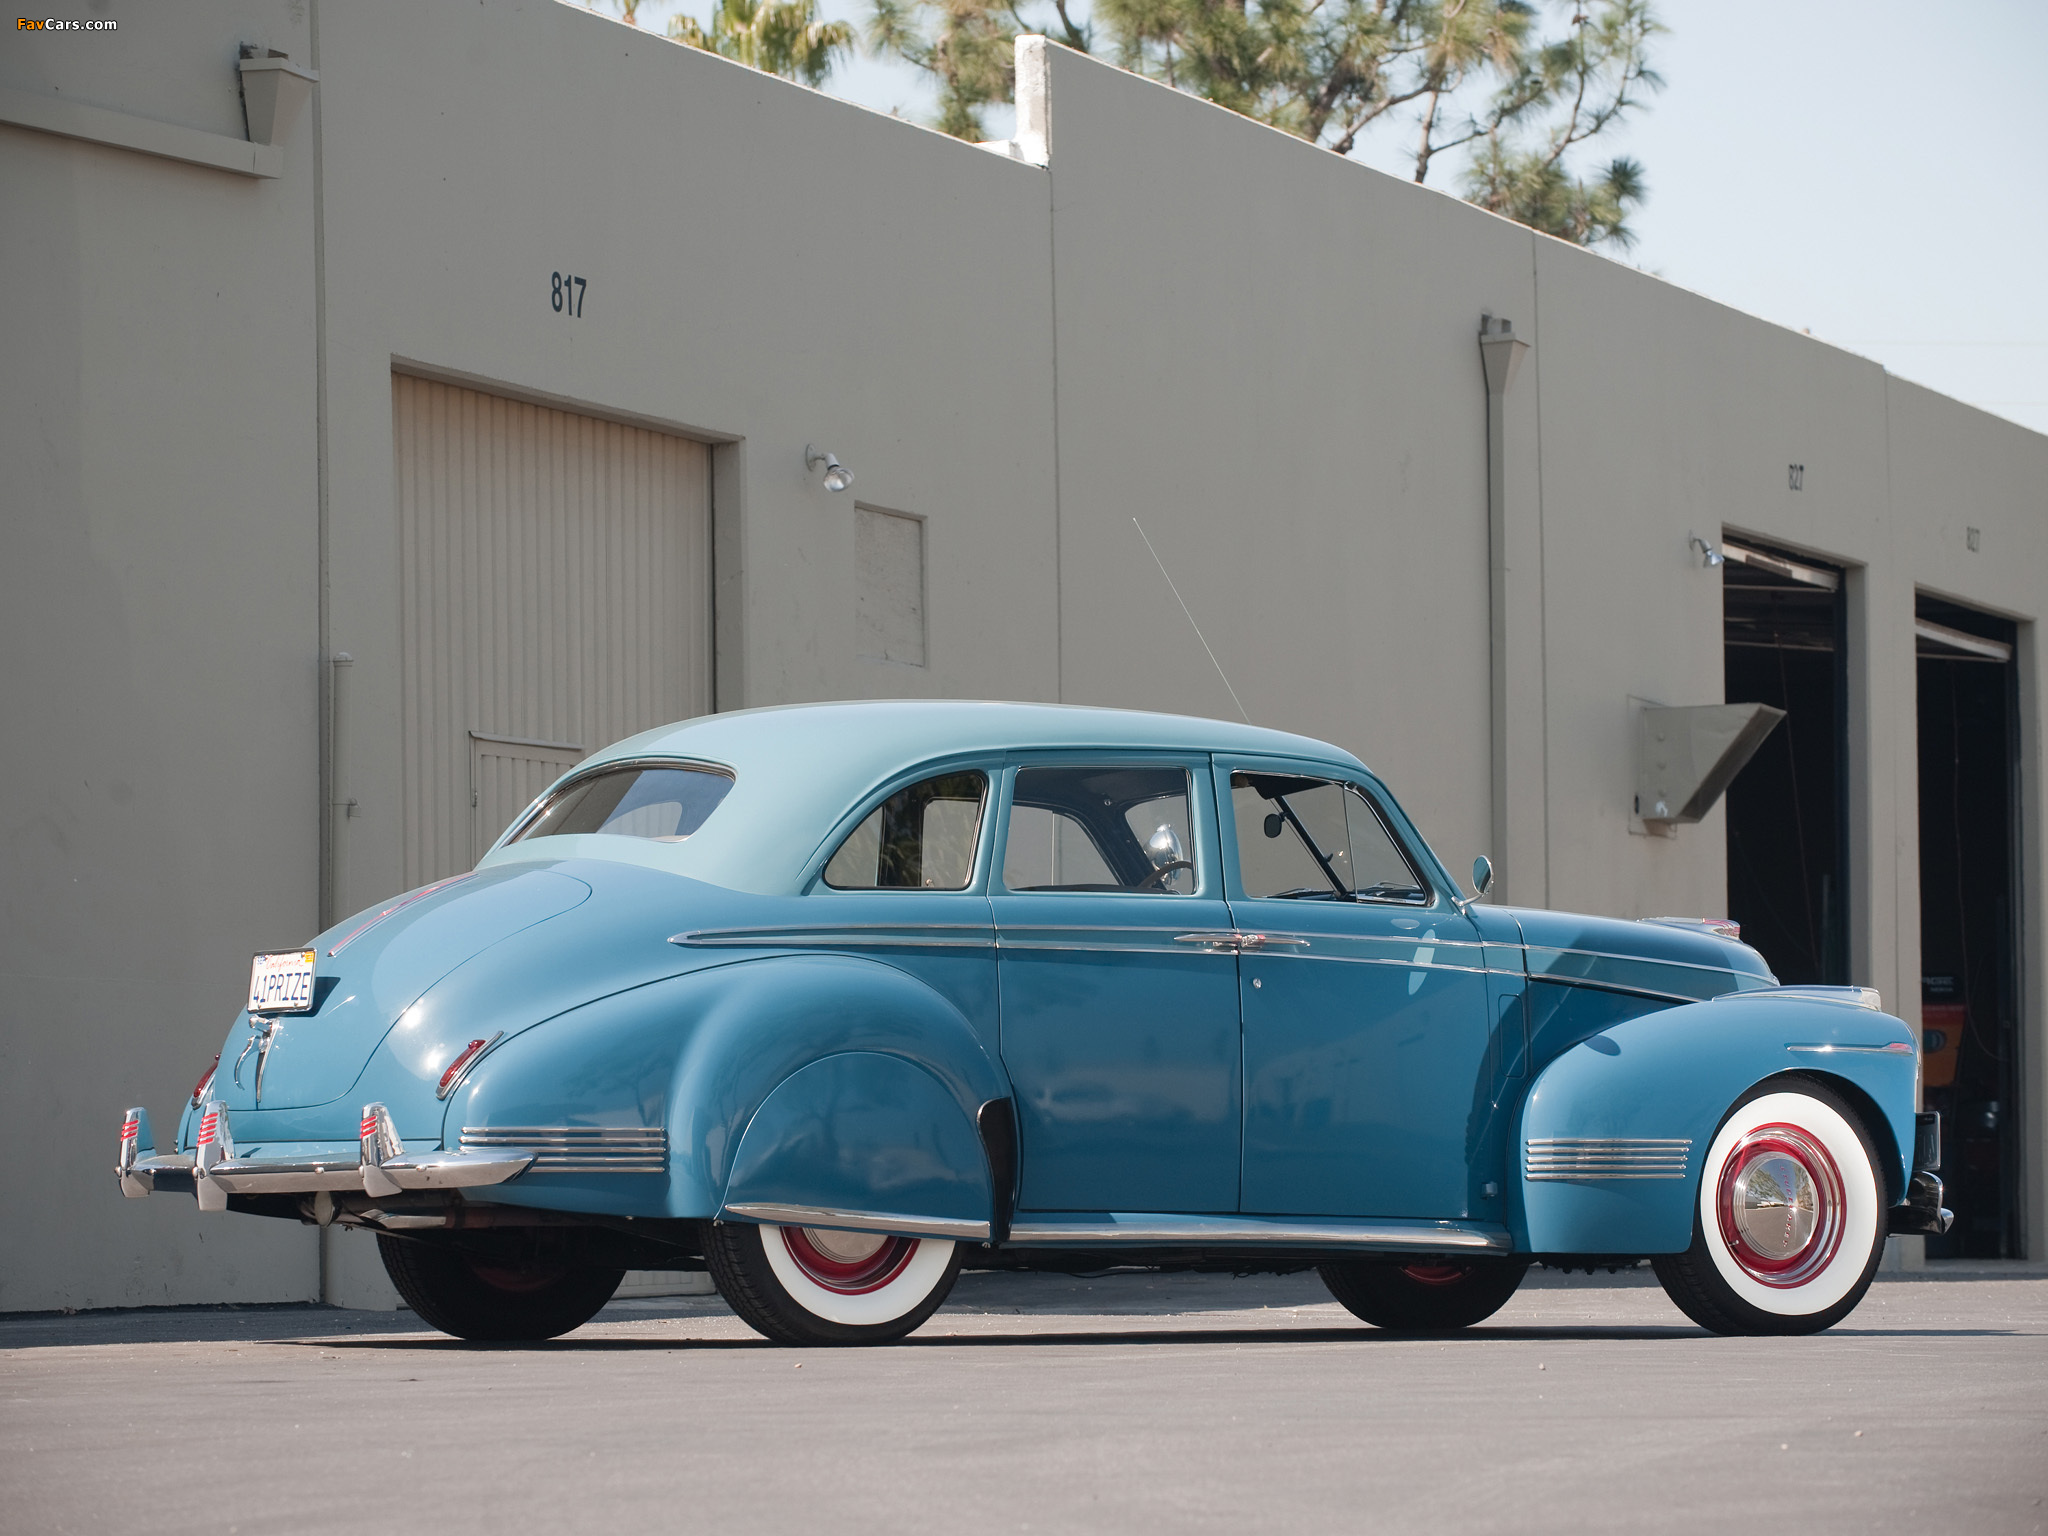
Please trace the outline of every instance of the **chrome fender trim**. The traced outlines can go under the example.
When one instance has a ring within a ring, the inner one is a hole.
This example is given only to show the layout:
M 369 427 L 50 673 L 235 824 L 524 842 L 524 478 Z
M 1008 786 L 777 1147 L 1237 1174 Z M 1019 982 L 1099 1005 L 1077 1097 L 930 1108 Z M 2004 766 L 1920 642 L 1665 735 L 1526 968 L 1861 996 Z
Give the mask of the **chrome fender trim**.
M 1513 1240 L 1504 1229 L 1466 1223 L 1386 1220 L 1309 1220 L 1244 1216 L 1199 1216 L 1118 1213 L 1067 1220 L 1012 1220 L 1008 1241 L 1016 1245 L 1069 1247 L 1210 1245 L 1272 1247 L 1303 1246 L 1410 1252 L 1512 1252 Z
M 888 1213 L 853 1212 L 812 1206 L 750 1202 L 728 1205 L 720 1212 L 720 1219 L 734 1219 L 757 1224 L 825 1228 L 982 1242 L 989 1240 L 990 1228 L 988 1222 L 949 1218 L 921 1217 Z

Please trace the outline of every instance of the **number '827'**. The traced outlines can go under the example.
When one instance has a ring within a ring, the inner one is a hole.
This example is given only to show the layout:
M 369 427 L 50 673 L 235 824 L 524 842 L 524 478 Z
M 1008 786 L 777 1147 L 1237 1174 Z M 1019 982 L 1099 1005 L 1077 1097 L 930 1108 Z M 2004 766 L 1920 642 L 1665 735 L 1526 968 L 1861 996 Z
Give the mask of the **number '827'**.
M 553 311 L 572 317 L 581 317 L 587 282 L 585 278 L 556 272 L 551 274 L 551 300 Z

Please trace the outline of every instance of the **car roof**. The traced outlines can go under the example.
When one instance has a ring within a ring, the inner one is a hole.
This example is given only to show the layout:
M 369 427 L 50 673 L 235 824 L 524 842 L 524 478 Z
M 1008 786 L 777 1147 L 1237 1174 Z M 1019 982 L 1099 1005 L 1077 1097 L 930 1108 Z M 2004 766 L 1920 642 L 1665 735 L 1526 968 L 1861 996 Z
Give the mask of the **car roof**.
M 792 890 L 824 837 L 875 788 L 928 761 L 1047 750 L 1229 752 L 1300 758 L 1365 769 L 1354 755 L 1309 737 L 1227 721 L 1087 706 L 982 701 L 888 700 L 838 702 L 765 708 L 708 715 L 650 730 L 603 749 L 572 770 L 579 774 L 606 763 L 651 758 L 687 759 L 730 768 L 735 776 L 734 788 L 701 829 L 682 844 L 656 844 L 613 837 L 536 839 L 530 851 L 518 845 L 490 856 L 490 863 L 544 851 L 539 844 L 579 844 L 577 855 L 631 859 L 744 891 Z

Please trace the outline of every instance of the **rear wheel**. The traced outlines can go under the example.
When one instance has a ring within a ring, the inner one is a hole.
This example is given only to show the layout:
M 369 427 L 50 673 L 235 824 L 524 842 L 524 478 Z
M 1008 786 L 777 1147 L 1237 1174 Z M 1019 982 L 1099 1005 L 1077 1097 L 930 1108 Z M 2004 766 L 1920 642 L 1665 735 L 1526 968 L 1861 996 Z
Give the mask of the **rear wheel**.
M 438 1330 L 466 1339 L 496 1342 L 545 1340 L 568 1332 L 590 1319 L 611 1299 L 623 1276 L 623 1270 L 595 1268 L 541 1260 L 494 1266 L 439 1245 L 378 1234 L 378 1248 L 386 1271 L 403 1299 L 420 1318 Z
M 890 1342 L 914 1331 L 944 1302 L 958 1273 L 960 1256 L 953 1241 L 826 1229 L 714 1223 L 707 1226 L 706 1263 L 721 1294 L 741 1319 L 770 1339 L 789 1344 L 842 1344 Z
M 1872 1142 L 1853 1107 L 1820 1083 L 1767 1086 L 1737 1104 L 1712 1141 L 1703 1167 L 1691 1246 L 1684 1253 L 1655 1257 L 1654 1268 L 1671 1300 L 1700 1326 L 1722 1334 L 1803 1334 L 1829 1328 L 1855 1308 L 1869 1287 L 1884 1248 L 1886 1187 Z
M 1527 1268 L 1523 1262 L 1491 1260 L 1437 1260 L 1405 1264 L 1398 1261 L 1344 1261 L 1320 1266 L 1319 1273 L 1335 1299 L 1364 1321 L 1393 1332 L 1447 1332 L 1469 1327 L 1492 1315 L 1515 1293 Z

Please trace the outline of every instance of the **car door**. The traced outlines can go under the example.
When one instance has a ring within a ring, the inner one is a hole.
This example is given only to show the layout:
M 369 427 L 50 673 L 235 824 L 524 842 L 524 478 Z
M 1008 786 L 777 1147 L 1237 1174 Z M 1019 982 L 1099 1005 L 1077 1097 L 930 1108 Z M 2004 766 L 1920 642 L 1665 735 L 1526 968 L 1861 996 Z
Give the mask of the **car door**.
M 795 944 L 869 956 L 917 976 L 954 1004 L 993 1054 L 997 1028 L 993 927 L 986 896 L 991 790 L 999 770 L 961 763 L 938 771 L 923 770 L 909 782 L 887 789 L 833 848 L 809 894 L 789 909 L 792 924 L 780 935 Z
M 1406 846 L 1379 788 L 1363 778 L 1283 762 L 1247 759 L 1217 764 L 1216 785 L 1223 809 L 1229 899 L 1238 926 L 1245 1057 L 1244 1212 L 1500 1220 L 1500 1135 L 1486 945 L 1425 857 Z
M 1241 1100 L 1237 966 L 1223 886 L 1207 758 L 1122 754 L 1018 762 L 1006 774 L 1001 848 L 990 894 L 997 928 L 1002 1057 L 1017 1094 L 1021 1211 L 1225 1213 L 1237 1210 Z

